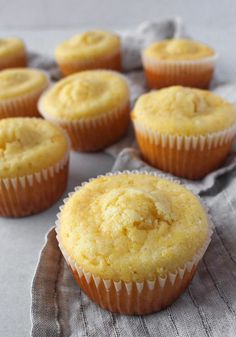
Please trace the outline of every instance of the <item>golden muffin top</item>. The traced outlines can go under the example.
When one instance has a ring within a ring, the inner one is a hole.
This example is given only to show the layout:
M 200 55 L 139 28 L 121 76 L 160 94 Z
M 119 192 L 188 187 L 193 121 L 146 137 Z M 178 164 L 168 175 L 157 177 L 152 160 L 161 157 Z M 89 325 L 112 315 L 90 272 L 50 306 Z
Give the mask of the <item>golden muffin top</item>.
M 0 120 L 0 178 L 11 178 L 25 176 L 37 172 L 54 165 L 65 157 L 66 153 L 68 150 L 68 142 L 63 131 L 57 126 L 47 121 L 40 118 L 8 118 Z
M 69 76 L 61 80 L 45 93 L 39 101 L 39 109 L 42 114 L 48 118 L 57 118 L 69 120 L 75 120 L 96 117 L 110 112 L 128 103 L 129 99 L 129 91 L 127 83 L 123 76 L 113 71 L 103 70 L 90 70 L 77 73 Z
M 184 187 L 174 182 L 151 175 L 132 173 L 123 173 L 119 175 L 97 177 L 75 192 L 66 202 L 59 216 L 60 222 L 58 232 L 61 245 L 67 255 L 87 272 L 105 279 L 111 279 L 117 281 L 122 280 L 126 282 L 133 281 L 152 280 L 159 276 L 164 276 L 169 272 L 174 272 L 192 259 L 205 243 L 209 235 L 209 226 L 207 216 L 197 197 Z
M 10 69 L 7 69 L 0 71 L 0 102 L 9 99 L 28 94 L 33 93 L 38 90 L 42 90 L 48 86 L 49 81 L 45 73 L 39 70 L 27 68 L 14 68 Z
M 179 86 L 173 86 L 157 91 L 152 91 L 141 96 L 137 101 L 132 112 L 132 118 L 134 122 L 143 127 L 164 134 L 191 136 L 197 136 L 222 131 L 233 126 L 236 122 L 236 111 L 235 106 L 206 90 L 195 89 Z
M 170 40 L 165 40 L 151 44 L 149 47 L 144 50 L 144 56 L 159 60 L 168 60 L 172 61 L 177 60 L 192 60 L 204 58 L 212 56 L 215 54 L 214 50 L 206 45 L 189 39 L 168 39 Z
M 56 48 L 55 55 L 58 60 L 69 61 L 89 61 L 95 58 L 103 57 L 108 55 L 117 53 L 120 49 L 120 38 L 116 35 L 112 33 L 98 30 L 93 31 L 89 31 L 75 36 L 63 42 Z
M 5 39 L 0 39 L 0 58 L 3 57 L 12 56 L 13 54 L 22 52 L 22 55 L 25 51 L 25 47 L 24 44 L 22 40 L 18 38 L 7 38 Z

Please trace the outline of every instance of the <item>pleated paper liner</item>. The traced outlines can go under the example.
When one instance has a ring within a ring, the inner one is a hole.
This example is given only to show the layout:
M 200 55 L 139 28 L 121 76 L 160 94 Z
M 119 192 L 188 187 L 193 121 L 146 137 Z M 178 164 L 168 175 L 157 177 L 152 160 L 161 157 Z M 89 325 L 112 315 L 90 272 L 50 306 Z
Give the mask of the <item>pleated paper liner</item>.
M 213 56 L 197 60 L 176 61 L 164 60 L 160 60 L 160 61 L 152 59 L 149 57 L 142 55 L 142 59 L 146 77 L 149 87 L 155 89 L 162 88 L 175 85 L 181 85 L 190 87 L 201 88 L 205 89 L 209 87 L 214 71 L 216 61 L 218 57 L 215 53 Z
M 41 104 L 41 98 L 38 105 L 39 110 L 41 114 L 45 119 L 49 120 L 54 123 L 59 125 L 66 130 L 71 140 L 72 148 L 74 151 L 89 152 L 97 151 L 106 147 L 114 143 L 120 139 L 126 131 L 128 127 L 129 119 L 130 103 L 126 101 L 119 107 L 100 116 L 86 119 L 82 119 L 74 121 L 67 120 L 63 120 L 50 115 L 42 109 Z
M 229 128 L 223 131 L 214 133 L 204 136 L 177 136 L 161 134 L 145 128 L 138 122 L 134 120 L 134 125 L 136 137 L 142 156 L 145 160 L 153 166 L 165 172 L 168 172 L 180 177 L 191 179 L 201 179 L 208 173 L 216 169 L 221 166 L 227 157 L 231 149 L 231 147 L 236 135 L 236 124 Z
M 20 96 L 2 101 L 0 101 L 0 119 L 4 118 L 13 117 L 41 117 L 38 110 L 37 104 L 40 97 L 43 92 L 48 88 L 49 84 L 48 74 L 47 76 L 47 84 L 41 88 L 33 91 L 33 92 Z
M 13 178 L 4 178 L 0 179 L 0 216 L 11 217 L 20 217 L 37 213 L 49 207 L 57 201 L 66 189 L 68 177 L 69 155 L 68 151 L 63 158 L 54 165 L 29 175 Z
M 9 68 L 26 67 L 27 65 L 27 57 L 26 52 L 22 52 L 17 55 L 15 54 L 10 57 L 0 60 L 0 70 L 6 69 Z
M 88 296 L 93 301 L 103 308 L 110 311 L 128 315 L 139 314 L 148 314 L 162 310 L 174 302 L 184 291 L 189 284 L 193 277 L 197 268 L 198 264 L 203 256 L 211 240 L 213 224 L 208 214 L 208 221 L 209 225 L 207 238 L 204 244 L 190 261 L 181 266 L 173 273 L 169 273 L 164 277 L 158 277 L 152 280 L 144 280 L 141 282 L 125 282 L 121 280 L 104 279 L 90 273 L 77 264 L 67 253 L 63 246 L 60 236 L 60 212 L 56 224 L 57 238 L 61 251 L 77 282 L 80 287 Z M 109 173 L 109 175 L 141 173 L 137 171 L 122 171 L 124 172 Z M 157 174 L 150 172 L 141 172 L 144 174 L 158 176 Z M 85 183 L 75 189 L 77 192 Z M 70 198 L 75 192 L 69 194 Z M 64 206 L 60 207 L 61 212 Z M 68 199 L 66 197 L 64 204 Z
M 61 73 L 65 76 L 81 71 L 87 70 L 100 69 L 108 69 L 116 71 L 121 71 L 122 69 L 121 51 L 120 50 L 113 53 L 93 60 L 87 61 L 67 61 L 57 60 Z

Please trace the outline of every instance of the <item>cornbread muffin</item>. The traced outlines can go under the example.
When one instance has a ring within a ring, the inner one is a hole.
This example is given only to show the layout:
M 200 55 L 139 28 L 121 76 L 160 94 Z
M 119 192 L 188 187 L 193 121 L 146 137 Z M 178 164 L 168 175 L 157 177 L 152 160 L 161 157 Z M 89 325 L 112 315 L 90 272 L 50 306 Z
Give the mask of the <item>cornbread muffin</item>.
M 25 67 L 27 64 L 27 57 L 26 53 L 25 46 L 22 40 L 18 38 L 8 38 L 4 39 L 0 39 L 0 70 L 7 68 L 21 67 Z
M 145 160 L 156 167 L 173 174 L 191 179 L 197 179 L 201 178 L 209 172 L 219 167 L 225 160 L 229 152 L 236 133 L 236 110 L 234 106 L 221 98 L 206 90 L 194 89 L 178 86 L 168 88 L 157 91 L 153 91 L 140 97 L 137 102 L 132 112 L 132 118 L 138 143 L 142 154 Z
M 111 144 L 119 139 L 123 135 L 127 128 L 129 119 L 129 91 L 128 86 L 124 78 L 119 74 L 112 71 L 100 70 L 93 70 L 78 73 L 67 77 L 59 82 L 45 93 L 41 98 L 39 102 L 39 110 L 43 117 L 52 121 L 60 125 L 66 129 L 71 139 L 73 149 L 81 151 L 95 151 L 103 148 Z
M 68 160 L 68 154 L 69 148 L 68 141 L 62 129 L 40 118 L 8 118 L 0 120 L 0 215 L 18 217 L 36 213 L 52 205 L 61 195 L 65 190 L 67 182 Z
M 57 62 L 63 75 L 68 75 L 82 70 L 99 69 L 108 69 L 120 71 L 121 69 L 121 45 L 120 38 L 116 35 L 112 33 L 98 30 L 93 31 L 89 31 L 75 36 L 63 42 L 56 48 L 55 55 Z
M 213 75 L 215 63 L 217 56 L 213 49 L 199 42 L 187 39 L 171 39 L 154 43 L 145 49 L 142 56 L 147 81 L 150 88 L 161 88 L 174 85 L 181 85 L 199 88 L 208 88 Z
M 43 91 L 48 87 L 49 83 L 48 78 L 45 73 L 39 70 L 27 68 L 15 68 L 13 69 L 8 69 L 0 71 L 0 118 L 12 117 L 29 116 L 27 117 L 36 116 L 40 116 L 38 112 L 37 105 L 38 100 Z
M 129 172 L 119 174 L 99 177 L 86 184 L 73 193 L 66 201 L 60 214 L 57 229 L 59 243 L 63 253 L 82 289 L 96 302 L 103 307 L 112 311 L 130 314 L 144 314 L 160 310 L 170 304 L 181 294 L 193 277 L 198 262 L 204 253 L 209 242 L 210 234 L 209 221 L 204 209 L 196 196 L 179 184 L 150 174 Z M 109 294 L 104 297 L 104 292 Z

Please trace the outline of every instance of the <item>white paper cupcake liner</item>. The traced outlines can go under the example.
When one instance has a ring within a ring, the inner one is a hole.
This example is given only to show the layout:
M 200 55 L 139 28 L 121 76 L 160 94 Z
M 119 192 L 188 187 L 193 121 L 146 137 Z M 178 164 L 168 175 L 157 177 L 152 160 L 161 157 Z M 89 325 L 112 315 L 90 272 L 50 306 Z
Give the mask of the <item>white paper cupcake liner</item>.
M 197 60 L 158 60 L 145 56 L 143 52 L 142 57 L 143 66 L 148 71 L 146 72 L 150 71 L 154 74 L 156 74 L 156 80 L 154 81 L 147 78 L 150 86 L 155 88 L 159 88 L 172 85 L 180 85 L 191 86 L 195 87 L 204 88 L 208 87 L 210 81 L 215 67 L 215 64 L 218 58 L 217 54 Z
M 7 190 L 11 187 L 15 190 L 17 191 L 17 187 L 19 186 L 24 189 L 27 186 L 33 186 L 35 181 L 36 182 L 40 183 L 43 181 L 48 181 L 51 176 L 51 178 L 53 177 L 63 169 L 68 162 L 69 158 L 69 153 L 65 153 L 67 154 L 58 162 L 56 164 L 49 167 L 33 173 L 29 175 L 22 176 L 13 178 L 4 178 L 0 179 L 0 184 L 3 188 L 3 185 Z
M 38 171 L 31 174 L 12 178 L 0 178 L 0 215 L 5 216 L 19 217 L 36 213 L 48 207 L 57 200 L 64 191 L 67 183 L 69 159 L 69 143 L 68 145 L 68 149 L 62 159 L 53 165 L 44 169 Z
M 0 118 L 15 117 L 39 117 L 40 115 L 37 108 L 37 103 L 41 95 L 48 87 L 50 83 L 49 76 L 45 73 L 47 79 L 47 83 L 41 88 L 29 93 L 16 97 L 3 100 L 0 101 Z
M 134 128 L 139 132 L 148 138 L 151 144 L 159 145 L 164 148 L 168 147 L 172 149 L 175 148 L 179 150 L 183 149 L 187 151 L 191 151 L 193 149 L 200 148 L 202 152 L 206 148 L 209 150 L 221 146 L 226 143 L 232 142 L 236 135 L 236 124 L 222 131 L 211 133 L 205 136 L 204 135 L 196 136 L 179 136 L 164 134 L 159 133 L 158 131 L 154 131 L 150 129 L 145 128 L 142 124 L 137 121 L 134 121 Z
M 216 169 L 223 164 L 229 153 L 234 139 L 236 135 L 236 124 L 225 130 L 209 134 L 205 136 L 178 136 L 161 134 L 157 132 L 142 126 L 138 121 L 134 121 L 134 125 L 137 141 L 144 160 L 165 172 L 171 173 L 177 176 L 189 179 L 200 179 L 210 172 Z
M 129 314 L 145 314 L 160 310 L 174 301 L 184 290 L 191 280 L 195 272 L 197 266 L 207 249 L 210 242 L 213 231 L 213 224 L 207 208 L 197 195 L 198 199 L 204 208 L 208 218 L 208 234 L 204 244 L 190 260 L 180 267 L 174 272 L 170 272 L 164 277 L 159 276 L 154 280 L 146 280 L 138 282 L 125 282 L 121 280 L 116 280 L 104 279 L 87 271 L 76 263 L 69 255 L 63 246 L 60 234 L 60 214 L 64 207 L 64 205 L 73 194 L 95 178 L 93 178 L 79 186 L 75 188 L 75 192 L 69 193 L 68 198 L 64 199 L 63 204 L 60 208 L 60 212 L 57 214 L 56 229 L 58 243 L 61 251 L 66 261 L 76 276 L 77 281 L 90 298 L 104 308 L 111 311 Z M 140 171 L 126 171 L 106 174 L 105 176 L 110 176 L 124 174 L 140 174 Z M 153 306 L 151 302 L 159 295 L 161 302 Z M 154 172 L 142 171 L 142 174 L 151 175 L 161 177 Z M 146 304 L 144 298 L 149 298 L 149 302 Z M 123 301 L 125 296 L 125 303 L 121 304 L 121 297 Z M 177 183 L 179 183 L 177 180 L 167 178 Z
M 82 128 L 86 128 L 87 126 L 91 127 L 91 124 L 95 125 L 109 123 L 109 121 L 113 119 L 114 117 L 119 118 L 120 115 L 122 110 L 130 104 L 128 100 L 125 103 L 118 107 L 108 112 L 103 114 L 100 116 L 93 117 L 89 119 L 82 119 L 82 118 L 78 120 L 66 120 L 58 118 L 49 114 L 44 110 L 42 109 L 41 102 L 42 97 L 41 97 L 38 105 L 40 113 L 45 119 L 50 121 L 56 124 L 64 126 L 67 125 L 72 126 L 70 127 L 75 128 L 78 126 L 82 126 Z
M 86 151 L 94 151 L 99 150 L 105 147 L 110 145 L 119 139 L 125 132 L 128 126 L 129 119 L 130 101 L 128 100 L 116 108 L 105 113 L 100 116 L 92 117 L 87 119 L 83 118 L 76 120 L 67 120 L 58 118 L 49 114 L 44 110 L 42 106 L 43 95 L 40 99 L 38 103 L 38 108 L 41 114 L 45 119 L 50 121 L 55 124 L 59 125 L 66 130 L 71 140 L 73 150 Z
M 190 66 L 191 67 L 204 65 L 210 65 L 215 64 L 219 57 L 218 54 L 214 54 L 213 56 L 201 58 L 202 59 L 188 60 L 158 60 L 145 56 L 143 52 L 142 54 L 142 58 L 143 64 L 147 66 L 148 68 L 155 69 L 158 67 L 162 67 L 167 69 L 170 67 L 176 68 L 176 66 L 182 66 L 186 67 Z

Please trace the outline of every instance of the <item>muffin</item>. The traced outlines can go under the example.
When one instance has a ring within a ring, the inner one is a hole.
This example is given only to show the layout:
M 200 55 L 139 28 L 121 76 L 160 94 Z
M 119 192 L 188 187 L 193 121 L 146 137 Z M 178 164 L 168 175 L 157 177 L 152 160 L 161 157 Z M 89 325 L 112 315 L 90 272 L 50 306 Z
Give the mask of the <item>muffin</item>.
M 0 118 L 28 116 L 29 117 L 36 116 L 40 117 L 37 107 L 37 103 L 39 98 L 42 93 L 49 85 L 49 81 L 47 75 L 43 72 L 39 70 L 26 68 L 14 68 L 0 71 Z
M 63 75 L 68 75 L 80 71 L 94 69 L 108 69 L 120 71 L 121 69 L 121 45 L 120 38 L 116 35 L 112 33 L 98 30 L 93 31 L 89 31 L 75 36 L 61 43 L 56 49 L 55 54 L 56 60 Z
M 105 309 L 125 314 L 147 314 L 161 310 L 175 301 L 189 284 L 196 270 L 198 264 L 209 244 L 211 233 L 211 226 L 207 215 L 198 198 L 184 187 L 172 181 L 160 178 L 151 173 L 125 172 L 96 178 L 79 188 L 66 199 L 59 215 L 56 229 L 59 246 L 81 289 L 95 302 Z
M 213 75 L 217 56 L 213 49 L 199 42 L 186 39 L 172 39 L 154 43 L 144 50 L 142 56 L 143 64 L 147 81 L 150 88 L 161 88 L 176 85 L 180 85 L 199 88 L 208 88 Z
M 0 39 L 0 70 L 7 68 L 22 67 L 26 67 L 27 65 L 27 57 L 25 48 L 24 44 L 22 40 L 18 38 L 9 38 L 5 39 Z
M 140 97 L 137 102 L 132 112 L 132 118 L 139 147 L 143 157 L 150 164 L 164 171 L 169 172 L 177 176 L 193 179 L 199 179 L 203 177 L 211 171 L 217 168 L 223 163 L 230 151 L 236 132 L 236 110 L 234 106 L 221 98 L 208 91 L 199 89 L 193 89 L 179 86 L 175 86 L 157 91 L 153 91 Z
M 8 118 L 0 120 L 0 216 L 18 217 L 33 214 L 41 211 L 52 205 L 62 194 L 66 188 L 68 171 L 68 157 L 69 147 L 67 137 L 62 129 L 40 118 Z
M 59 82 L 45 93 L 40 99 L 39 104 L 39 109 L 42 116 L 62 126 L 68 133 L 71 139 L 73 149 L 81 151 L 94 151 L 99 150 L 115 142 L 123 135 L 127 128 L 129 119 L 129 93 L 128 86 L 124 78 L 119 74 L 112 71 L 100 70 L 93 70 L 78 73 L 67 77 Z

